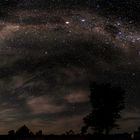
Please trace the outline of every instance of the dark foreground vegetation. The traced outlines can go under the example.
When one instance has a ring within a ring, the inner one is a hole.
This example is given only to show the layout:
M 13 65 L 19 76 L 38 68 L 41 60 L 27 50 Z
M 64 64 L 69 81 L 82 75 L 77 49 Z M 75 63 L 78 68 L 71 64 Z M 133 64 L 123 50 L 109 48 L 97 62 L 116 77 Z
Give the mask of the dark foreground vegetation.
M 47 135 L 37 136 L 33 135 L 35 136 L 24 137 L 8 136 L 9 135 L 5 136 L 7 135 L 0 136 L 0 139 L 3 140 L 130 140 L 132 139 L 130 134 L 120 134 L 116 135 L 104 136 L 86 135 Z

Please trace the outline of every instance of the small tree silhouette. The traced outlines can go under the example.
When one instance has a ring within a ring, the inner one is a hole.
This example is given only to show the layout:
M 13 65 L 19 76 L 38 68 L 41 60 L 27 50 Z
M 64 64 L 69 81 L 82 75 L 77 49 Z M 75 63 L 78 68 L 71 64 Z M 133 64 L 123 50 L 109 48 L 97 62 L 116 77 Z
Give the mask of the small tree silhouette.
M 23 126 L 16 131 L 16 135 L 19 137 L 26 137 L 30 135 L 30 131 L 27 126 L 23 125 L 25 126 Z
M 15 136 L 15 131 L 13 130 L 9 130 L 8 133 L 9 136 Z
M 36 132 L 36 136 L 42 136 L 42 130 L 38 130 L 40 131 Z
M 75 134 L 73 130 L 68 130 L 70 131 L 66 131 L 66 135 L 74 135 Z
M 99 134 L 109 134 L 110 130 L 115 127 L 117 127 L 116 121 L 120 118 L 120 112 L 124 107 L 124 93 L 125 93 L 123 89 L 119 87 L 111 87 L 111 85 L 109 84 L 101 84 L 91 83 L 90 88 L 91 93 L 90 98 L 92 109 L 91 113 L 88 115 L 83 119 L 85 124 L 81 131 L 82 134 L 86 132 L 88 132 L 87 131 L 89 127 L 94 130 L 94 132 L 98 133 Z

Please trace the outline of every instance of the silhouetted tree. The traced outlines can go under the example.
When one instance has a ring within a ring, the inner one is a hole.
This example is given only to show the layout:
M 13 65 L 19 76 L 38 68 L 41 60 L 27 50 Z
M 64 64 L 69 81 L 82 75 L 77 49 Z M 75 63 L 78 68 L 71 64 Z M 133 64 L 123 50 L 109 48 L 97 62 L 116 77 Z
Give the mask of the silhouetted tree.
M 66 132 L 66 135 L 74 135 L 75 134 L 73 130 L 70 130 Z
M 31 130 L 29 133 L 30 136 L 34 136 L 34 134 Z
M 10 130 L 9 132 L 8 130 L 8 135 L 11 136 L 15 136 L 15 131 L 14 130 Z
M 25 126 L 23 126 L 16 131 L 16 135 L 19 137 L 25 137 L 30 136 L 30 131 L 27 126 L 23 125 Z
M 36 136 L 42 136 L 42 130 L 38 130 L 40 131 L 36 132 Z
M 125 93 L 123 89 L 119 87 L 113 87 L 109 84 L 101 84 L 91 83 L 90 88 L 91 93 L 90 96 L 90 100 L 92 108 L 92 110 L 90 114 L 86 116 L 83 120 L 84 120 L 85 125 L 82 129 L 82 133 L 85 133 L 89 127 L 94 130 L 94 132 L 98 133 L 99 134 L 109 134 L 110 130 L 115 127 L 117 126 L 116 122 L 120 117 L 120 112 L 124 107 L 124 93 Z
M 138 127 L 137 131 L 134 131 L 134 133 L 132 133 L 131 137 L 136 140 L 139 140 L 140 138 L 140 127 Z
M 81 129 L 81 133 L 82 135 L 86 133 L 88 128 L 87 126 L 83 126 Z

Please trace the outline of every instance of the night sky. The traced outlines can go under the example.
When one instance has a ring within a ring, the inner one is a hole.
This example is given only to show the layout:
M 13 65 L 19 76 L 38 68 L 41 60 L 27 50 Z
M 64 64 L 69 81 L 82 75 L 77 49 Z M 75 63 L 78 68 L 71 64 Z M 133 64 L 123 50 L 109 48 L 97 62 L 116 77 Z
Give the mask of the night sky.
M 139 15 L 136 8 L 140 6 L 139 0 L 124 0 L 123 5 L 121 1 L 109 0 L 96 0 L 92 2 L 89 0 L 77 0 L 73 1 L 67 0 L 52 0 L 45 2 L 48 0 L 1 0 L 0 5 L 0 133 L 5 134 L 9 130 L 16 129 L 25 124 L 34 132 L 40 129 L 47 134 L 60 134 L 71 129 L 79 133 L 83 123 L 82 119 L 89 113 L 91 109 L 89 101 L 89 96 L 90 92 L 89 85 L 90 81 L 94 81 L 98 83 L 110 83 L 124 88 L 126 92 L 126 106 L 122 113 L 122 118 L 117 122 L 121 125 L 119 130 L 114 130 L 114 132 L 134 132 L 140 124 L 140 40 Z

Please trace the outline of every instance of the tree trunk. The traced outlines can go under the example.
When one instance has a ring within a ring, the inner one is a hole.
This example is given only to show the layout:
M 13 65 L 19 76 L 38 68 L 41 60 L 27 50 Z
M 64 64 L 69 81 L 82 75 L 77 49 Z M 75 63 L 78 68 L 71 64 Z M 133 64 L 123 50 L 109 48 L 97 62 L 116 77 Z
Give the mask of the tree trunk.
M 105 131 L 105 135 L 109 135 L 109 128 L 106 128 Z

